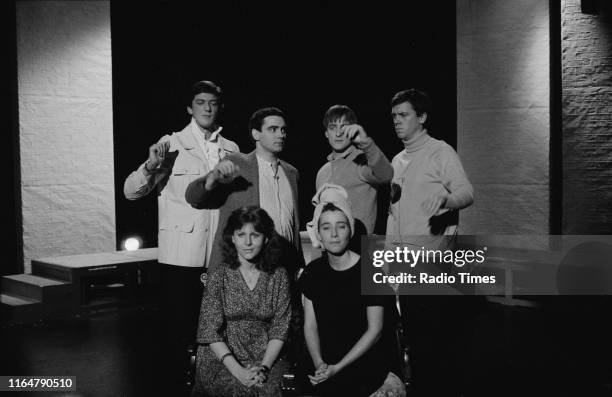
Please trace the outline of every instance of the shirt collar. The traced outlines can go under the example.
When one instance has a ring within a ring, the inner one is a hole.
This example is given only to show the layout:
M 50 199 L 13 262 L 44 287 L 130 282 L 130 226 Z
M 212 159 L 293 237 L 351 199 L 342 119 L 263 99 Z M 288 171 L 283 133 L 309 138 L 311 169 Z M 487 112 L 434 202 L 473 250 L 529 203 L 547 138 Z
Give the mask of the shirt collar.
M 259 164 L 261 164 L 272 167 L 274 165 L 280 166 L 280 159 L 276 158 L 278 159 L 271 161 L 269 161 L 263 158 L 256 154 L 256 157 Z
M 346 158 L 355 150 L 356 150 L 355 146 L 351 144 L 349 147 L 342 152 L 338 153 L 339 152 L 333 152 L 327 156 L 328 161 L 332 161 L 339 158 Z
M 191 128 L 193 133 L 197 136 L 201 137 L 204 141 L 209 142 L 216 142 L 223 128 L 222 126 L 219 126 L 216 130 L 211 132 L 209 139 L 206 139 L 204 134 L 198 126 L 194 118 L 192 116 L 191 123 Z

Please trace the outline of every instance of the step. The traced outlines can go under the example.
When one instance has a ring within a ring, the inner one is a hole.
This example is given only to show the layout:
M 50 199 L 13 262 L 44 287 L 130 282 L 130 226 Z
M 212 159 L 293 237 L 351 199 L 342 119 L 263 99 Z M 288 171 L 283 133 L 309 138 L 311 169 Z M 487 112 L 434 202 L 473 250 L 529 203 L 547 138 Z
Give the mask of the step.
M 13 307 L 25 306 L 32 305 L 36 305 L 41 303 L 41 301 L 37 300 L 30 299 L 25 297 L 22 297 L 15 295 L 1 293 L 0 296 L 0 303 Z
M 52 303 L 69 299 L 72 292 L 72 285 L 70 282 L 38 276 L 30 274 L 19 274 L 3 276 L 1 282 L 1 291 L 6 294 L 15 295 L 35 300 L 42 301 L 46 303 Z
M 43 317 L 44 310 L 41 301 L 30 299 L 26 297 L 3 293 L 0 293 L 0 318 L 2 319 L 1 323 L 20 322 L 33 322 Z
M 56 263 L 50 263 L 43 260 L 31 260 L 31 269 L 32 275 L 70 282 L 72 281 L 72 269 L 61 265 Z

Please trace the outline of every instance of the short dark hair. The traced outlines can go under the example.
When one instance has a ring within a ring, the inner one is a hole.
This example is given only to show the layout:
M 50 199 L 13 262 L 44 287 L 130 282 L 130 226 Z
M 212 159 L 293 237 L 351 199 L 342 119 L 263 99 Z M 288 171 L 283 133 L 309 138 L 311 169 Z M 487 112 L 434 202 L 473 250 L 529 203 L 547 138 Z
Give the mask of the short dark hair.
M 412 107 L 416 112 L 417 116 L 422 116 L 425 112 L 429 117 L 432 109 L 431 101 L 429 97 L 425 92 L 414 89 L 409 89 L 398 92 L 394 95 L 391 100 L 391 108 L 402 103 L 406 102 L 410 103 Z
M 267 108 L 262 108 L 254 112 L 251 117 L 249 121 L 248 129 L 249 133 L 254 129 L 261 131 L 264 119 L 269 116 L 278 116 L 283 118 L 286 123 L 286 118 L 284 112 L 279 109 L 275 107 L 265 107 Z
M 215 95 L 220 103 L 223 101 L 221 88 L 218 85 L 211 81 L 206 80 L 202 80 L 197 82 L 192 85 L 190 92 L 190 97 L 186 98 L 187 106 L 191 106 L 193 100 L 195 96 L 201 93 L 207 93 Z
M 280 267 L 280 259 L 282 252 L 282 243 L 279 235 L 275 232 L 274 223 L 273 221 L 265 210 L 256 206 L 250 206 L 246 207 L 241 207 L 233 211 L 229 217 L 222 234 L 222 252 L 223 262 L 232 269 L 238 268 L 240 264 L 235 246 L 232 240 L 232 237 L 235 231 L 240 229 L 245 225 L 250 223 L 256 231 L 263 234 L 267 241 L 260 253 L 262 260 L 259 264 L 256 264 L 256 268 L 267 273 L 273 273 L 275 268 Z
M 344 118 L 348 123 L 353 124 L 357 123 L 357 118 L 355 113 L 349 106 L 337 104 L 330 107 L 326 112 L 323 119 L 323 126 L 327 129 L 328 125 L 332 122 L 340 120 Z

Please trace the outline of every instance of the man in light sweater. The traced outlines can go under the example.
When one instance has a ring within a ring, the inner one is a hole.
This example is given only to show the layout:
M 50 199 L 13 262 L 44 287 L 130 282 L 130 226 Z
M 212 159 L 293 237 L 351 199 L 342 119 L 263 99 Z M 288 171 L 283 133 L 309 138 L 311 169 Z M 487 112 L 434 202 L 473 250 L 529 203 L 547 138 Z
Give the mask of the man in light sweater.
M 457 231 L 459 210 L 467 207 L 473 203 L 473 190 L 455 150 L 445 142 L 431 137 L 425 126 L 431 111 L 430 101 L 426 94 L 414 89 L 396 93 L 391 102 L 393 123 L 397 137 L 402 141 L 404 149 L 392 159 L 394 174 L 391 189 L 391 199 L 387 224 L 387 239 L 415 249 L 446 249 Z M 417 396 L 452 396 L 461 394 L 462 359 L 468 354 L 464 350 L 473 328 L 473 310 L 479 303 L 478 299 L 453 296 L 400 296 L 401 316 L 407 331 L 413 387 Z M 430 271 L 434 268 L 422 266 L 421 270 Z M 400 286 L 400 291 L 410 286 Z
M 391 189 L 391 200 L 387 225 L 387 236 L 422 236 L 432 244 L 430 248 L 437 248 L 433 242 L 443 240 L 434 236 L 454 235 L 457 231 L 459 210 L 467 207 L 473 203 L 473 190 L 455 150 L 445 142 L 431 137 L 425 127 L 430 109 L 430 101 L 426 94 L 414 89 L 397 92 L 391 101 L 392 114 L 396 135 L 402 141 L 404 149 L 391 160 L 394 171 Z M 432 236 L 430 240 L 426 236 Z
M 333 152 L 327 157 L 328 162 L 321 167 L 317 174 L 316 181 L 317 192 L 325 182 L 343 186 L 347 192 L 353 214 L 356 221 L 356 235 L 365 233 L 372 234 L 376 223 L 377 211 L 377 196 L 379 187 L 390 182 L 393 176 L 393 169 L 387 158 L 358 122 L 354 111 L 346 105 L 334 105 L 327 110 L 323 119 L 323 125 L 325 129 L 325 135 Z

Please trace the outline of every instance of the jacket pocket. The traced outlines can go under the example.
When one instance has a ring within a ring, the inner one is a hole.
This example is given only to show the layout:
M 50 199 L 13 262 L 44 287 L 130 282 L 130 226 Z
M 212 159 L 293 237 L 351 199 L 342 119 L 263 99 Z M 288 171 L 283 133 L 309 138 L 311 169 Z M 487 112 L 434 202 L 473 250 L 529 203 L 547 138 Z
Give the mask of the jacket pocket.
M 187 156 L 178 156 L 172 168 L 172 175 L 200 175 L 200 162 L 187 158 Z
M 172 202 L 167 202 L 163 214 L 160 212 L 160 218 L 159 229 L 164 230 L 172 230 L 187 233 L 192 233 L 194 229 L 196 216 L 193 212 L 194 210 L 186 205 Z

